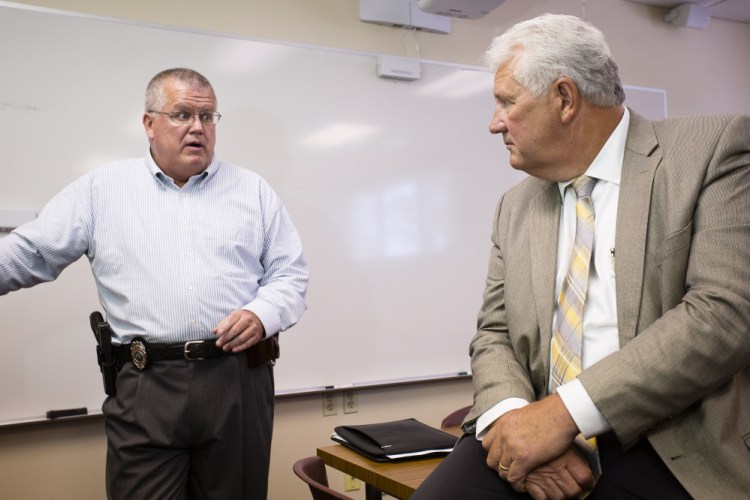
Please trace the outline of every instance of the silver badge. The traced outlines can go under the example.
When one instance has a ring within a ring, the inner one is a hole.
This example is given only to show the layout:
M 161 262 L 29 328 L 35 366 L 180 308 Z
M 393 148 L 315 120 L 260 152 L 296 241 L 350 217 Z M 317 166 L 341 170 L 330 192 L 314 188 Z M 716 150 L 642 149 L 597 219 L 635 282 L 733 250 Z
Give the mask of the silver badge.
M 146 349 L 145 341 L 141 339 L 135 339 L 130 343 L 131 358 L 133 363 L 138 369 L 143 370 L 148 366 L 149 362 L 148 353 Z

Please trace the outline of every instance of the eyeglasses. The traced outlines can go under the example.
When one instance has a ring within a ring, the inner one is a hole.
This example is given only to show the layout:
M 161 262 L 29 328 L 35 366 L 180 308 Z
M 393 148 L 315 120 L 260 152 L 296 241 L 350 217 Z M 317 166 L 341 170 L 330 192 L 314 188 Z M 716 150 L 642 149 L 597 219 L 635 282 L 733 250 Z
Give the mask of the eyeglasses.
M 217 112 L 205 112 L 193 113 L 186 111 L 176 111 L 171 113 L 153 110 L 149 110 L 146 112 L 160 114 L 168 116 L 175 125 L 183 125 L 192 124 L 195 116 L 198 116 L 198 118 L 203 125 L 214 125 L 218 123 L 221 117 L 221 114 Z

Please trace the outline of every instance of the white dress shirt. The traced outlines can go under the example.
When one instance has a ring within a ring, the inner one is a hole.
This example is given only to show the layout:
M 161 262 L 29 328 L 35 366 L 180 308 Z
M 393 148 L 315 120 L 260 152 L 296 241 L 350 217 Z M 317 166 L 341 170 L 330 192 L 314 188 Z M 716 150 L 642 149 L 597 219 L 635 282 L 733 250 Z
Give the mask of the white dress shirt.
M 626 107 L 620 122 L 587 170 L 586 175 L 598 179 L 591 195 L 595 218 L 594 242 L 586 302 L 584 307 L 583 326 L 582 368 L 585 369 L 620 348 L 617 324 L 615 276 L 614 264 L 616 257 L 615 240 L 620 178 L 630 115 Z M 587 438 L 607 431 L 611 428 L 596 407 L 579 381 L 576 379 L 557 388 L 558 393 L 579 429 Z M 559 231 L 555 297 L 559 297 L 568 266 L 575 236 L 576 216 L 575 212 L 576 196 L 572 189 L 565 189 L 572 181 L 558 183 L 561 195 L 562 206 Z M 479 440 L 495 420 L 508 411 L 525 406 L 529 402 L 521 398 L 510 398 L 500 402 L 477 419 L 476 435 Z
M 106 316 L 113 329 L 115 343 L 125 343 L 140 335 L 152 343 L 171 343 L 213 338 L 212 329 L 234 309 L 246 309 L 258 315 L 269 337 L 296 324 L 304 310 L 308 276 L 299 236 L 278 196 L 260 176 L 247 169 L 213 159 L 207 169 L 179 188 L 147 154 L 145 158 L 122 160 L 90 171 L 55 195 L 36 220 L 22 226 L 0 240 L 0 294 L 55 279 L 64 268 L 84 255 L 88 257 Z

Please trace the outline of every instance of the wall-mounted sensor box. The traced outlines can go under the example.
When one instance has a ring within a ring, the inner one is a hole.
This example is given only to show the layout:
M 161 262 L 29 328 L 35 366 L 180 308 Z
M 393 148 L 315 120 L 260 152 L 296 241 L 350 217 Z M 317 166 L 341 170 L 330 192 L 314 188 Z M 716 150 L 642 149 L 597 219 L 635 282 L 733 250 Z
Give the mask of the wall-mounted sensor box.
M 417 80 L 421 78 L 421 65 L 419 60 L 415 59 L 384 56 L 377 56 L 377 76 L 384 78 L 389 78 L 403 80 Z
M 699 29 L 706 29 L 710 23 L 712 9 L 708 6 L 688 3 L 682 3 L 671 9 L 664 17 L 665 22 L 671 23 L 677 26 Z
M 483 17 L 503 3 L 506 0 L 418 0 L 418 4 L 419 8 L 427 13 L 461 19 L 478 19 Z
M 451 18 L 428 13 L 417 6 L 416 0 L 359 0 L 359 15 L 361 21 L 389 26 L 406 27 L 444 34 L 450 33 L 452 29 L 452 22 Z

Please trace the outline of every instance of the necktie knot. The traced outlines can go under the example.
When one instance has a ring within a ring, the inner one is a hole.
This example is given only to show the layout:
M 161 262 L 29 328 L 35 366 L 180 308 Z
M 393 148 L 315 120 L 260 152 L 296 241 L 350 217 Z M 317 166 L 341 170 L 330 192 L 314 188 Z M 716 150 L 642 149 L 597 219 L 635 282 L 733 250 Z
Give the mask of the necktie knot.
M 583 175 L 576 178 L 572 181 L 571 185 L 574 190 L 578 199 L 590 196 L 597 179 Z

